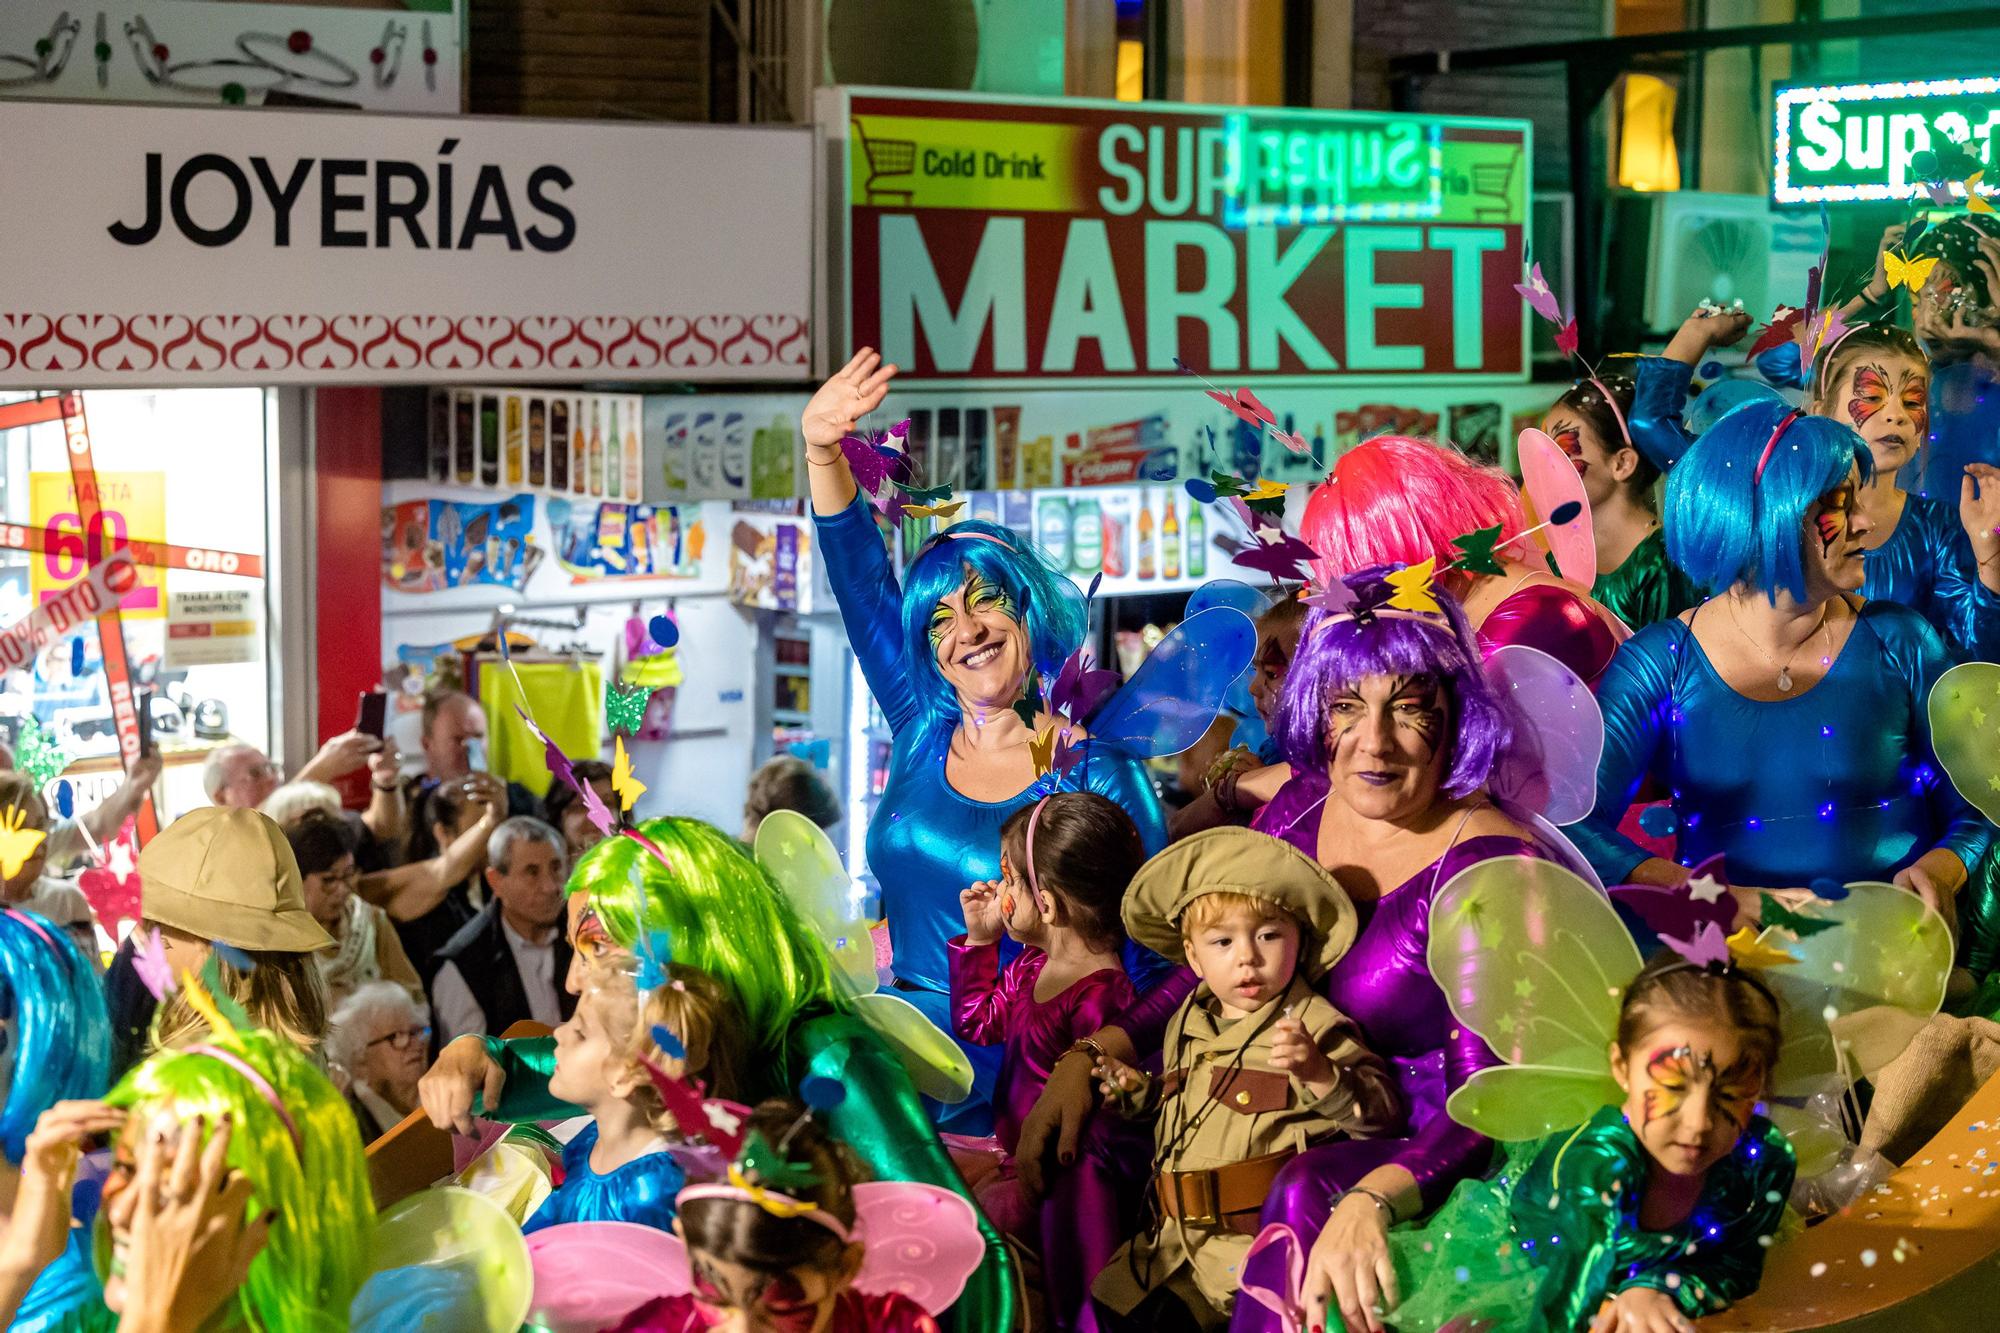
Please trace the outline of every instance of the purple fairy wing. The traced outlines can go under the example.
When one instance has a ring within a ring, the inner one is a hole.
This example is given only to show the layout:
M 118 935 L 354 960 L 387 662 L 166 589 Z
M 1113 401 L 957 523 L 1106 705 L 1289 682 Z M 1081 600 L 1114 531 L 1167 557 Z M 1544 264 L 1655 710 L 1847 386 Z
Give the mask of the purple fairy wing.
M 1129 680 L 1103 706 L 1091 721 L 1090 745 L 1108 747 L 1132 756 L 1152 758 L 1175 754 L 1193 745 L 1210 727 L 1232 682 L 1248 668 L 1255 650 L 1256 632 L 1249 618 L 1234 608 L 1213 607 L 1187 617 L 1157 646 Z
M 1603 719 L 1591 691 L 1574 673 L 1550 655 L 1524 645 L 1508 645 L 1494 652 L 1485 663 L 1486 676 L 1514 713 L 1516 739 L 1497 759 L 1488 788 L 1499 799 L 1541 815 L 1556 825 L 1572 824 L 1588 815 L 1594 806 L 1596 779 L 1604 741 Z

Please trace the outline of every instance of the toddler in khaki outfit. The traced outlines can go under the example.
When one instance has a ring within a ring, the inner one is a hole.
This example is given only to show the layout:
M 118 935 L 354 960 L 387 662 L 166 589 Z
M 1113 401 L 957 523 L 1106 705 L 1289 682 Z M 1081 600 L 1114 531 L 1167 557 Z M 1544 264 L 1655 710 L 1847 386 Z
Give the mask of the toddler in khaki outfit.
M 1356 1026 L 1312 987 L 1351 946 L 1357 930 L 1354 906 L 1329 872 L 1284 842 L 1245 828 L 1208 829 L 1173 846 L 1141 867 L 1124 900 L 1124 920 L 1132 939 L 1191 967 L 1201 983 L 1167 1026 L 1161 1078 L 1153 1079 L 1112 1058 L 1096 1067 L 1107 1105 L 1123 1114 L 1155 1116 L 1154 1222 L 1115 1256 L 1092 1287 L 1110 1329 L 1224 1328 L 1262 1204 L 1280 1168 L 1299 1151 L 1334 1136 L 1371 1137 L 1400 1128 L 1403 1108 L 1389 1067 L 1361 1044 Z

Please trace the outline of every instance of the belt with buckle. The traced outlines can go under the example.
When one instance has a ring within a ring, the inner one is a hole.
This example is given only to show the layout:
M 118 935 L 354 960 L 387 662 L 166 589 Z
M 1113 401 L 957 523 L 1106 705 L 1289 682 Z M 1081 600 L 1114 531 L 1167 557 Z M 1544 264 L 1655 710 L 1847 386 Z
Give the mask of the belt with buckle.
M 1281 1168 L 1296 1155 L 1288 1149 L 1219 1168 L 1184 1172 L 1160 1172 L 1154 1183 L 1163 1216 L 1199 1226 L 1215 1227 L 1252 1236 L 1260 1230 L 1258 1215 Z

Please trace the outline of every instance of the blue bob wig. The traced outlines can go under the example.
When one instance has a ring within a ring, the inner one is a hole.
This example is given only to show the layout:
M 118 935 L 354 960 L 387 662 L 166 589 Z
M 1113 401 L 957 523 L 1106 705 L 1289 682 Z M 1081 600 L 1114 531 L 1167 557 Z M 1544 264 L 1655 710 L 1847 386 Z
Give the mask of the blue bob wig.
M 101 1098 L 108 1087 L 111 1058 L 111 1027 L 102 986 L 91 962 L 66 931 L 35 914 L 11 908 L 0 911 L 0 1016 L 10 1020 L 0 1063 L 8 1072 L 4 1105 L 0 1107 L 0 1147 L 9 1163 L 20 1164 L 27 1137 L 42 1114 L 60 1100 Z
M 1052 680 L 1064 661 L 1082 644 L 1088 628 L 1085 601 L 1073 582 L 1036 548 L 1026 545 L 1010 530 L 992 522 L 964 521 L 932 537 L 907 565 L 900 618 L 908 676 L 915 684 L 919 709 L 919 744 L 930 744 L 940 730 L 948 731 L 962 715 L 955 693 L 939 670 L 929 636 L 931 615 L 944 598 L 960 591 L 973 573 L 1006 593 L 1026 631 L 1032 665 L 1047 680 Z
M 1420 676 L 1434 679 L 1449 707 L 1447 760 L 1440 788 L 1454 800 L 1483 788 L 1501 756 L 1516 741 L 1516 720 L 1488 682 L 1472 629 L 1457 601 L 1439 587 L 1431 591 L 1445 615 L 1440 619 L 1397 614 L 1350 616 L 1316 609 L 1308 618 L 1283 686 L 1273 726 L 1283 755 L 1292 765 L 1323 774 L 1333 761 L 1326 725 L 1334 702 L 1369 676 Z M 1382 606 L 1393 591 L 1386 582 L 1387 567 L 1375 567 L 1346 577 L 1343 581 L 1367 605 Z
M 1801 415 L 1784 428 L 1759 480 L 1755 471 L 1769 441 L 1791 410 L 1783 401 L 1758 398 L 1727 412 L 1696 442 L 1669 475 L 1664 516 L 1668 556 L 1695 582 L 1714 594 L 1740 583 L 1752 585 L 1774 602 L 1781 589 L 1802 600 L 1806 595 L 1803 555 L 1807 513 L 1816 500 L 1843 484 L 1857 464 L 1862 481 L 1873 476 L 1872 455 L 1853 428 L 1825 417 Z

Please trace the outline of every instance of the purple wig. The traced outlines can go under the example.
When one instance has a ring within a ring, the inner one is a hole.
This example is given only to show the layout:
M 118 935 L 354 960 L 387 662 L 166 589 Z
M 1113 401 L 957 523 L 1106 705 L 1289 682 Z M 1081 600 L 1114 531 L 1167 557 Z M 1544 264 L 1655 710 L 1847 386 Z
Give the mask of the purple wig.
M 1350 617 L 1318 609 L 1310 615 L 1284 683 L 1274 728 L 1285 759 L 1298 768 L 1324 774 L 1333 762 L 1325 724 L 1335 700 L 1371 675 L 1424 676 L 1437 682 L 1449 708 L 1449 740 L 1442 791 L 1457 800 L 1485 786 L 1497 760 L 1515 740 L 1516 723 L 1486 678 L 1474 635 L 1459 603 L 1440 587 L 1432 590 L 1445 618 L 1417 618 L 1396 613 Z M 1394 591 L 1385 581 L 1386 568 L 1378 567 L 1353 574 L 1342 581 L 1357 595 L 1360 607 L 1382 607 Z

